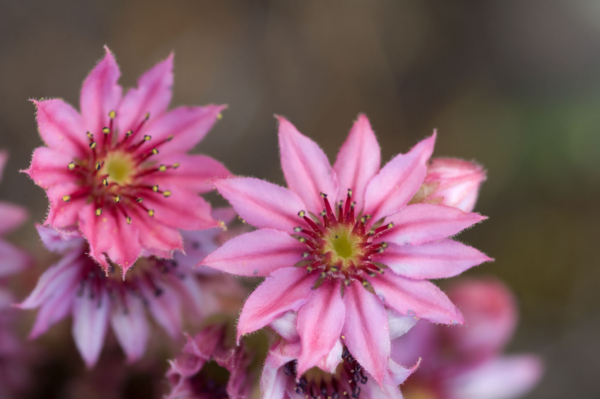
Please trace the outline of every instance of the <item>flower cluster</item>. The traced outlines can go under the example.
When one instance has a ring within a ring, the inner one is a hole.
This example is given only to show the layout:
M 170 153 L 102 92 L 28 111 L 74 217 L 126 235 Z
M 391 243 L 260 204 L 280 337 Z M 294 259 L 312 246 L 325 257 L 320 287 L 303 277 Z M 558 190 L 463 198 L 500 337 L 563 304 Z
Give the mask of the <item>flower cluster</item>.
M 61 320 L 70 318 L 73 340 L 88 369 L 98 365 L 106 341 L 117 341 L 130 365 L 145 356 L 157 364 L 168 355 L 172 360 L 166 375 L 170 399 L 247 399 L 298 399 L 307 398 L 402 399 L 401 387 L 408 399 L 513 398 L 529 389 L 541 377 L 541 363 L 535 356 L 504 357 L 499 354 L 516 326 L 516 309 L 510 293 L 496 281 L 463 283 L 447 294 L 431 281 L 453 277 L 492 259 L 454 236 L 487 218 L 473 211 L 486 172 L 476 163 L 450 158 L 432 158 L 436 133 L 381 166 L 380 147 L 366 115 L 359 115 L 332 165 L 319 145 L 298 131 L 286 118 L 278 117 L 281 164 L 287 188 L 252 177 L 234 176 L 219 162 L 207 156 L 187 154 L 221 117 L 222 105 L 168 109 L 173 81 L 173 54 L 152 68 L 126 94 L 118 83 L 120 71 L 109 49 L 82 84 L 79 112 L 60 99 L 35 100 L 38 128 L 45 146 L 35 149 L 27 174 L 46 191 L 50 206 L 45 222 L 36 226 L 43 245 L 59 259 L 42 273 L 30 294 L 14 307 L 38 310 L 29 338 L 38 338 Z M 0 279 L 22 270 L 29 257 L 0 240 Z M 0 371 L 4 369 L 5 350 L 19 347 L 8 342 L 2 311 L 15 300 L 0 289 Z M 26 212 L 11 205 L 0 204 L 1 234 L 21 224 Z M 185 344 L 180 354 L 173 356 L 172 347 L 152 339 L 155 323 L 166 333 L 166 343 Z M 214 208 L 201 195 L 216 190 L 232 207 Z M 106 391 L 118 391 L 116 381 Z M 121 363 L 113 357 L 107 364 Z M 6 157 L 0 153 L 0 168 Z M 237 216 L 244 224 L 235 226 Z

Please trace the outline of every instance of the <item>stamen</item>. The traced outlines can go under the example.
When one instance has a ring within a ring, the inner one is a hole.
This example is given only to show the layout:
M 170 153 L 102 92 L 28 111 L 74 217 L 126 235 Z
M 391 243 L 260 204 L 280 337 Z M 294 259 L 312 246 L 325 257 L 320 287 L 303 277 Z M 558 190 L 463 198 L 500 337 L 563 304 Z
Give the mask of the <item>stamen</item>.
M 119 203 L 121 201 L 121 197 L 117 195 L 117 196 L 114 197 L 114 201 L 115 203 Z
M 74 170 L 76 166 L 77 165 L 73 162 L 70 162 L 68 165 L 68 169 L 70 170 Z
M 97 208 L 95 211 L 95 215 L 98 216 L 100 216 L 102 214 L 102 210 L 101 208 Z
M 163 192 L 164 197 L 168 197 L 171 196 L 172 192 L 171 194 L 171 191 L 167 190 Z
M 65 202 L 69 202 L 71 200 L 71 196 L 69 195 L 64 195 L 62 198 L 63 201 Z
M 179 164 L 181 163 L 178 162 L 174 163 L 172 167 L 175 169 L 176 169 L 181 165 Z
M 153 217 L 155 213 L 156 212 L 152 209 L 149 209 L 148 211 L 148 215 L 151 217 Z

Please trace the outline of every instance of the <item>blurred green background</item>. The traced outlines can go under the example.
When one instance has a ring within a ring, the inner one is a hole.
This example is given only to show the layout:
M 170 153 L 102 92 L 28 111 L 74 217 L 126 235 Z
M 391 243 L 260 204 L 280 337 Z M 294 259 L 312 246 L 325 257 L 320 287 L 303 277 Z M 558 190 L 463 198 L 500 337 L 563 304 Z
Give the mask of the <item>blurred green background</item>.
M 406 150 L 437 128 L 439 135 L 435 155 L 475 159 L 489 170 L 476 210 L 491 218 L 460 237 L 497 260 L 467 274 L 494 274 L 513 288 L 520 302 L 521 323 L 509 351 L 541 353 L 548 366 L 544 381 L 527 398 L 600 398 L 600 96 L 600 2 L 592 0 L 544 1 L 224 1 L 34 1 L 0 0 L 0 147 L 10 149 L 11 157 L 1 188 L 1 199 L 23 204 L 32 211 L 32 219 L 13 238 L 43 260 L 47 258 L 31 222 L 42 222 L 48 205 L 43 191 L 17 170 L 27 168 L 32 150 L 41 144 L 29 98 L 60 97 L 77 106 L 80 86 L 85 76 L 102 56 L 104 43 L 114 52 L 122 70 L 122 85 L 131 87 L 142 72 L 175 50 L 174 104 L 228 103 L 230 108 L 198 149 L 224 162 L 235 174 L 252 175 L 282 184 L 274 113 L 288 117 L 301 131 L 319 142 L 332 160 L 359 111 L 367 114 L 382 146 L 384 160 Z M 39 385 L 47 390 L 38 397 L 63 397 L 60 375 Z M 150 397 L 134 387 L 128 397 Z M 21 297 L 33 284 L 23 280 Z M 41 269 L 29 276 L 33 283 Z

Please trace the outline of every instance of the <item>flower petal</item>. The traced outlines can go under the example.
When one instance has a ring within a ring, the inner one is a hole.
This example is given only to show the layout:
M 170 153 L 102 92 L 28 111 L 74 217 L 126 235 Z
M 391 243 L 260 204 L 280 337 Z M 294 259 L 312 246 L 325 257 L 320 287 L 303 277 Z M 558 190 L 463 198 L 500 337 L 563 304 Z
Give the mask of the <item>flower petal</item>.
M 291 378 L 285 374 L 284 365 L 296 358 L 300 349 L 300 343 L 290 345 L 283 341 L 277 341 L 270 349 L 267 356 L 262 373 L 260 383 L 261 399 L 282 399 L 287 398 L 286 393 L 287 385 Z
M 298 310 L 297 328 L 301 339 L 302 351 L 298 359 L 298 375 L 302 375 L 317 364 L 321 358 L 329 354 L 339 340 L 345 317 L 345 306 L 341 294 L 341 280 L 335 279 L 334 281 L 325 280 L 322 285 L 313 291 L 305 304 Z
M 427 162 L 433 151 L 436 136 L 435 132 L 432 136 L 418 143 L 406 154 L 400 154 L 395 157 L 382 168 L 377 175 L 373 177 L 367 186 L 365 194 L 365 214 L 369 214 L 376 221 L 401 209 L 406 205 L 419 189 L 426 175 L 427 169 Z
M 214 180 L 230 177 L 231 173 L 227 170 L 223 164 L 208 156 L 200 155 L 174 154 L 160 159 L 161 164 L 168 166 L 178 163 L 180 165 L 175 169 L 170 168 L 163 172 L 147 176 L 147 180 L 151 182 L 150 185 L 158 184 L 162 188 L 170 190 L 179 189 L 185 189 L 195 193 L 201 194 L 214 190 Z
M 126 301 L 125 307 L 121 306 L 114 306 L 111 313 L 111 325 L 117 339 L 126 354 L 128 362 L 133 362 L 141 358 L 145 351 L 150 332 L 150 327 L 147 318 L 144 306 L 140 298 L 128 293 L 125 295 Z
M 3 176 L 6 165 L 8 161 L 9 155 L 8 151 L 6 150 L 0 150 L 0 181 L 2 177 Z
M 32 100 L 36 107 L 37 111 L 36 115 L 38 130 L 43 141 L 52 149 L 68 154 L 74 157 L 82 158 L 89 153 L 88 143 L 88 139 L 85 134 L 86 130 L 83 120 L 79 113 L 70 105 L 59 99 L 51 99 L 40 101 Z
M 12 231 L 22 225 L 28 217 L 28 212 L 26 208 L 10 203 L 0 201 L 0 219 L 2 222 L 0 225 L 0 235 L 6 234 Z
M 74 226 L 69 229 L 60 229 L 60 230 L 36 224 L 35 226 L 45 247 L 50 251 L 57 253 L 64 253 L 68 250 L 82 245 L 85 243 L 85 239 L 81 235 L 78 228 Z
M 540 359 L 533 355 L 516 355 L 497 358 L 458 376 L 449 383 L 449 389 L 454 397 L 463 399 L 506 399 L 522 397 L 538 383 L 542 376 L 544 367 Z
M 344 300 L 346 307 L 345 323 L 343 329 L 345 337 L 345 344 L 350 352 L 365 369 L 381 385 L 386 374 L 390 351 L 390 343 L 387 313 L 380 299 L 365 289 L 360 283 L 355 282 L 345 287 Z
M 337 197 L 338 184 L 336 175 L 330 165 L 327 157 L 320 147 L 313 141 L 299 132 L 289 121 L 282 117 L 277 117 L 279 121 L 279 138 L 281 161 L 282 168 L 289 188 L 301 197 L 311 213 L 318 214 L 324 207 L 320 194 L 325 193 L 333 200 Z
M 180 107 L 172 110 L 156 118 L 150 120 L 148 126 L 144 128 L 144 134 L 153 138 L 147 145 L 142 146 L 140 150 L 147 151 L 153 144 L 169 140 L 160 146 L 159 150 L 161 155 L 168 155 L 187 152 L 202 140 L 218 119 L 218 115 L 227 107 L 224 105 L 210 105 L 202 107 L 198 106 L 192 107 Z
M 88 368 L 94 367 L 99 357 L 107 330 L 110 307 L 109 297 L 103 289 L 101 293 L 94 295 L 86 290 L 81 296 L 75 296 L 73 304 L 73 320 L 72 331 L 75 343 Z
M 449 239 L 439 241 L 416 246 L 408 245 L 398 245 L 390 243 L 383 253 L 374 255 L 373 259 L 388 266 L 396 274 L 414 279 L 432 279 L 453 277 L 476 265 L 493 260 L 474 248 Z
M 82 208 L 86 206 L 87 198 L 86 196 L 81 196 L 76 198 L 72 198 L 67 202 L 63 201 L 64 196 L 74 194 L 80 187 L 74 183 L 66 183 L 50 187 L 46 191 L 50 204 L 49 211 L 46 219 L 43 225 L 49 225 L 55 228 L 60 228 L 67 227 L 78 224 L 79 220 L 79 213 Z
M 337 159 L 333 167 L 338 177 L 340 188 L 337 197 L 337 203 L 341 200 L 345 200 L 347 195 L 347 189 L 352 189 L 352 197 L 356 204 L 356 208 L 357 212 L 363 209 L 366 188 L 368 183 L 377 173 L 380 167 L 380 148 L 374 133 L 370 125 L 368 118 L 361 113 L 353 126 L 348 137 L 342 146 L 338 154 Z
M 378 295 L 387 307 L 394 309 L 401 314 L 425 319 L 435 323 L 452 324 L 464 324 L 464 320 L 458 309 L 438 287 L 428 281 L 422 280 L 412 280 L 397 276 L 392 273 L 386 273 L 369 280 Z
M 317 278 L 316 273 L 308 274 L 304 269 L 300 268 L 289 267 L 276 270 L 259 285 L 246 301 L 242 310 L 238 323 L 238 343 L 241 336 L 256 331 L 269 324 L 276 318 L 291 310 L 297 311 L 306 301 L 311 293 L 311 289 Z
M 69 163 L 73 160 L 73 155 L 46 147 L 38 147 L 34 151 L 30 168 L 24 171 L 37 185 L 45 189 L 60 184 L 68 182 L 75 183 L 80 177 L 68 168 Z
M 19 272 L 26 268 L 31 263 L 31 259 L 28 253 L 17 248 L 11 244 L 3 240 L 0 240 L 0 279 Z
M 79 214 L 81 232 L 88 241 L 90 245 L 90 256 L 107 269 L 109 266 L 106 255 L 115 263 L 123 268 L 123 274 L 132 266 L 140 255 L 142 249 L 139 240 L 139 232 L 136 226 L 132 224 L 127 224 L 125 217 L 119 213 L 114 207 L 105 209 L 100 216 L 96 216 L 96 208 L 93 204 L 89 204 L 82 209 Z
M 425 204 L 413 204 L 407 206 L 400 211 L 390 216 L 386 217 L 385 223 L 393 223 L 393 227 L 387 231 L 382 235 L 382 239 L 400 245 L 418 245 L 438 240 L 452 236 L 487 218 L 476 213 L 466 213 L 456 208 L 441 205 Z
M 179 295 L 175 292 L 167 285 L 163 285 L 154 289 L 145 284 L 140 284 L 141 288 L 141 292 L 148 304 L 148 309 L 156 321 L 167 333 L 173 339 L 178 338 L 181 333 L 182 325 L 181 304 Z
M 404 316 L 392 309 L 386 309 L 388 317 L 388 323 L 390 335 L 390 341 L 394 341 L 393 340 L 404 335 L 412 329 L 416 324 L 418 320 L 414 317 L 410 316 Z
M 154 118 L 161 116 L 167 109 L 171 100 L 173 81 L 173 59 L 174 55 L 172 52 L 165 60 L 157 64 L 141 76 L 138 81 L 138 87 L 129 89 L 120 103 L 116 118 L 120 139 L 125 138 L 126 131 L 136 129 L 139 124 L 143 121 L 147 113 Z
M 57 294 L 51 297 L 42 304 L 36 316 L 35 322 L 29 335 L 29 339 L 35 339 L 43 334 L 54 324 L 60 321 L 69 315 L 72 311 L 72 304 L 79 286 L 79 278 L 71 285 L 62 286 Z
M 113 55 L 107 47 L 105 47 L 106 55 L 94 68 L 86 78 L 82 87 L 80 101 L 80 106 L 84 130 L 80 133 L 85 134 L 86 130 L 93 134 L 97 142 L 102 136 L 101 128 L 108 126 L 110 111 L 116 111 L 122 95 L 122 88 L 117 83 L 120 76 L 120 71 Z
M 306 249 L 306 245 L 287 234 L 273 229 L 261 229 L 232 238 L 210 254 L 198 264 L 206 266 L 229 273 L 242 276 L 267 276 L 279 268 L 290 267 L 302 259 L 302 254 Z
M 241 217 L 248 223 L 258 228 L 274 228 L 285 232 L 292 233 L 295 227 L 303 222 L 297 213 L 307 208 L 297 194 L 290 190 L 265 181 L 253 178 L 231 178 L 216 181 L 215 185 L 220 194 L 227 199 Z
M 139 241 L 142 248 L 149 254 L 162 258 L 171 258 L 176 250 L 181 251 L 183 247 L 182 237 L 178 229 L 168 226 L 154 218 L 150 217 L 146 211 L 141 208 L 130 209 L 130 216 L 132 219 L 132 223 L 139 232 Z

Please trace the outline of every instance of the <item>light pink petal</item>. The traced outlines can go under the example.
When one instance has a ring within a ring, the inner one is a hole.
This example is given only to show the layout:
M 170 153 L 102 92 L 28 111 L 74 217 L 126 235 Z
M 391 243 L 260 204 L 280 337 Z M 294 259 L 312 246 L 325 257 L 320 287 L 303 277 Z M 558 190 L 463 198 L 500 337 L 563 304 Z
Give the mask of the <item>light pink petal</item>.
M 65 154 L 69 154 L 73 157 L 83 158 L 89 153 L 88 140 L 86 133 L 86 128 L 80 115 L 74 108 L 60 99 L 51 99 L 40 101 L 32 100 L 37 109 L 36 119 L 37 117 L 38 130 L 43 140 L 50 148 Z
M 84 206 L 85 208 L 87 201 L 87 197 L 83 196 L 71 199 L 68 203 L 63 200 L 64 196 L 73 194 L 80 188 L 77 184 L 71 183 L 65 183 L 50 188 L 46 191 L 50 204 L 50 208 L 46 219 L 43 225 L 49 225 L 55 228 L 60 228 L 67 227 L 78 224 L 79 220 L 79 213 Z
M 0 150 L 0 180 L 1 180 L 4 173 L 5 167 L 8 161 L 9 155 L 8 151 L 6 150 Z
M 325 356 L 321 358 L 317 364 L 317 367 L 326 372 L 333 374 L 336 372 L 337 367 L 342 360 L 343 348 L 341 341 L 341 337 L 338 337 L 333 347 L 329 353 Z
M 367 185 L 365 196 L 365 214 L 370 214 L 375 221 L 381 218 L 394 213 L 401 209 L 406 205 L 419 189 L 426 175 L 427 169 L 427 163 L 433 151 L 436 134 L 416 144 L 407 154 L 399 154 L 384 166 L 379 172 Z
M 476 265 L 493 260 L 474 248 L 449 239 L 415 246 L 409 245 L 398 245 L 390 243 L 383 253 L 372 256 L 375 261 L 385 264 L 398 275 L 415 279 L 432 279 L 453 277 Z
M 458 309 L 438 287 L 431 283 L 425 280 L 413 280 L 401 277 L 388 272 L 383 275 L 370 279 L 370 281 L 378 295 L 387 307 L 394 309 L 401 314 L 425 319 L 435 323 L 452 324 L 464 324 L 464 320 Z
M 73 227 L 69 229 L 60 229 L 60 230 L 40 225 L 36 223 L 36 228 L 45 247 L 50 251 L 57 253 L 64 253 L 68 250 L 81 247 L 85 243 L 85 239 L 81 235 L 77 227 Z
M 390 385 L 398 385 L 404 383 L 409 376 L 417 370 L 420 364 L 420 360 L 414 363 L 414 365 L 409 368 L 403 366 L 397 363 L 390 359 L 388 365 L 388 369 L 389 373 L 388 376 L 393 384 Z
M 163 258 L 171 258 L 175 250 L 181 251 L 183 247 L 182 237 L 178 229 L 166 225 L 155 218 L 149 216 L 147 212 L 141 208 L 129 209 L 132 220 L 131 225 L 135 226 L 139 233 L 139 241 L 146 254 L 151 254 Z
M 442 359 L 445 355 L 440 346 L 441 341 L 439 336 L 440 328 L 435 324 L 423 320 L 417 323 L 415 327 L 406 334 L 392 341 L 392 350 L 391 355 L 393 360 L 399 364 L 408 365 L 419 363 L 419 359 L 424 359 L 421 369 L 421 374 L 432 373 L 438 369 L 443 360 Z
M 238 340 L 244 335 L 256 331 L 269 324 L 276 318 L 291 310 L 297 311 L 306 301 L 311 293 L 311 289 L 315 282 L 317 277 L 315 273 L 309 274 L 302 268 L 287 267 L 279 269 L 275 271 L 260 285 L 256 289 L 247 299 L 242 310 L 238 323 Z
M 39 310 L 33 327 L 29 335 L 29 339 L 35 339 L 43 334 L 54 324 L 60 321 L 66 317 L 71 313 L 73 300 L 76 296 L 76 292 L 79 288 L 79 278 L 73 284 L 60 287 L 60 291 L 45 301 L 41 306 Z
M 382 240 L 388 241 L 400 245 L 410 244 L 411 245 L 418 245 L 438 240 L 452 236 L 487 218 L 476 213 L 466 213 L 456 208 L 446 206 L 429 204 L 414 204 L 406 206 L 403 210 L 385 218 L 386 223 L 391 223 L 395 226 L 382 235 Z
M 111 314 L 111 325 L 117 339 L 126 354 L 128 362 L 133 362 L 141 358 L 145 351 L 150 332 L 150 327 L 147 318 L 145 308 L 142 302 L 139 298 L 128 293 L 125 295 L 126 301 L 122 306 L 113 306 Z
M 223 164 L 210 157 L 202 155 L 195 155 L 175 154 L 160 159 L 161 165 L 170 166 L 179 163 L 177 169 L 168 169 L 164 172 L 147 176 L 147 180 L 151 185 L 158 184 L 161 189 L 167 189 L 172 191 L 184 189 L 196 193 L 204 193 L 214 190 L 214 180 L 230 177 L 231 173 L 227 170 Z
M 232 274 L 243 276 L 266 276 L 279 268 L 290 267 L 302 259 L 302 254 L 306 249 L 306 245 L 287 234 L 273 229 L 261 229 L 232 238 L 204 259 L 199 264 Z
M 181 234 L 184 244 L 184 253 L 179 252 L 174 254 L 174 258 L 182 268 L 191 269 L 202 270 L 203 273 L 216 274 L 221 273 L 216 270 L 201 266 L 197 268 L 195 267 L 209 254 L 218 248 L 217 237 L 223 233 L 223 228 L 219 227 L 197 231 L 182 231 Z
M 508 287 L 498 280 L 489 277 L 480 279 L 464 279 L 459 283 L 453 285 L 448 292 L 448 296 L 461 310 L 467 323 L 467 327 L 456 329 L 449 329 L 444 331 L 445 337 L 463 357 L 475 358 L 480 359 L 486 357 L 493 356 L 503 349 L 512 336 L 517 325 L 518 313 L 516 299 Z
M 17 248 L 11 244 L 3 240 L 0 240 L 0 278 L 1 278 L 20 272 L 26 268 L 30 264 L 32 260 L 28 253 Z
M 73 320 L 72 331 L 75 343 L 88 368 L 94 367 L 99 357 L 103 344 L 107 329 L 110 307 L 109 296 L 103 289 L 100 294 L 93 295 L 90 289 L 84 291 L 83 295 L 75 297 L 73 304 Z
M 347 195 L 347 189 L 352 189 L 353 199 L 356 203 L 356 211 L 362 210 L 364 205 L 365 192 L 368 182 L 378 173 L 380 166 L 380 148 L 374 133 L 370 125 L 368 118 L 361 113 L 353 126 L 348 137 L 342 146 L 338 154 L 337 159 L 333 167 L 337 175 L 339 182 L 339 189 L 336 201 L 345 200 Z
M 260 383 L 261 399 L 289 399 L 286 393 L 287 385 L 291 378 L 285 374 L 283 365 L 297 358 L 300 351 L 300 343 L 290 345 L 283 341 L 279 341 L 270 348 L 262 373 Z
M 368 291 L 357 281 L 345 287 L 344 302 L 346 306 L 346 316 L 343 331 L 345 338 L 345 344 L 350 352 L 372 377 L 381 385 L 387 371 L 387 367 L 390 354 L 390 344 L 387 314 L 380 299 Z
M 119 106 L 116 120 L 119 131 L 120 139 L 124 138 L 127 131 L 136 129 L 144 119 L 147 112 L 152 117 L 159 117 L 166 111 L 171 100 L 173 80 L 173 53 L 171 53 L 168 58 L 156 65 L 140 77 L 138 81 L 138 87 L 129 89 L 123 98 Z
M 102 134 L 101 129 L 109 125 L 109 112 L 117 110 L 122 94 L 122 88 L 117 83 L 120 76 L 120 72 L 113 55 L 107 47 L 105 47 L 106 55 L 94 68 L 86 78 L 82 87 L 80 101 L 80 106 L 84 130 L 80 133 L 83 133 L 85 138 L 85 132 L 88 131 L 94 135 L 96 141 L 99 141 Z
M 329 354 L 340 337 L 345 317 L 345 306 L 341 294 L 341 280 L 335 279 L 334 281 L 326 280 L 318 288 L 313 291 L 305 304 L 298 310 L 297 328 L 302 342 L 302 351 L 298 359 L 298 376 L 303 374 L 318 363 L 321 358 Z
M 34 150 L 32 162 L 28 170 L 25 171 L 37 185 L 45 189 L 60 184 L 69 182 L 76 183 L 81 176 L 68 169 L 68 165 L 73 159 L 73 155 L 57 150 L 46 147 L 40 147 Z
M 486 178 L 486 172 L 481 166 L 475 163 L 453 158 L 438 158 L 433 159 L 428 169 L 428 173 L 424 183 L 431 185 L 436 185 L 434 191 L 430 196 L 431 200 L 441 199 L 441 204 L 458 208 L 466 212 L 471 212 L 475 205 L 481 184 Z
M 224 105 L 209 105 L 202 107 L 180 107 L 172 110 L 155 119 L 150 118 L 148 126 L 144 128 L 144 134 L 152 137 L 151 141 L 142 147 L 147 151 L 152 148 L 152 144 L 161 142 L 168 139 L 173 136 L 171 140 L 166 142 L 159 147 L 161 156 L 187 152 L 202 140 L 218 119 L 218 115 L 227 107 Z
M 331 167 L 327 157 L 320 147 L 314 141 L 303 135 L 288 121 L 282 117 L 278 117 L 279 123 L 279 138 L 281 161 L 282 168 L 289 188 L 300 197 L 312 213 L 317 214 L 325 207 L 320 193 L 326 193 L 332 202 L 336 197 L 338 190 L 338 182 L 335 173 Z
M 0 235 L 6 234 L 14 230 L 22 225 L 28 217 L 28 212 L 26 208 L 6 202 L 0 201 Z
M 126 218 L 114 208 L 105 208 L 100 216 L 96 216 L 96 207 L 92 204 L 88 204 L 81 210 L 79 215 L 81 231 L 90 244 L 90 256 L 103 266 L 105 269 L 109 267 L 106 256 L 122 268 L 124 273 L 132 266 L 140 255 L 141 251 L 141 247 L 139 241 L 139 233 L 137 227 L 132 224 L 127 224 Z
M 142 294 L 148 303 L 148 308 L 153 317 L 156 321 L 168 334 L 173 339 L 178 338 L 181 333 L 182 325 L 181 304 L 179 294 L 166 285 L 162 285 L 155 290 L 151 289 L 147 284 L 141 284 L 141 288 Z
M 406 316 L 402 315 L 394 310 L 388 308 L 386 310 L 388 318 L 388 322 L 390 337 L 390 341 L 394 341 L 393 340 L 404 335 L 412 329 L 417 323 L 418 319 L 412 316 Z
M 182 300 L 185 304 L 184 310 L 191 315 L 191 317 L 203 318 L 212 313 L 218 313 L 220 304 L 215 294 L 216 289 L 224 286 L 223 282 L 203 281 L 195 277 L 195 275 L 190 273 L 182 274 L 179 276 L 170 276 L 169 281 L 170 285 L 178 292 Z M 239 297 L 243 298 L 246 292 Z M 216 286 L 211 286 L 212 282 Z M 227 292 L 225 288 L 223 291 Z
M 494 359 L 457 377 L 448 383 L 451 394 L 450 399 L 509 399 L 518 398 L 530 391 L 541 379 L 544 367 L 541 361 L 537 356 L 529 355 L 516 355 Z
M 298 216 L 299 211 L 306 210 L 306 207 L 298 195 L 287 189 L 268 182 L 253 178 L 230 178 L 216 181 L 215 185 L 220 194 L 227 199 L 241 217 L 248 223 L 258 228 L 273 228 L 289 233 L 293 233 L 295 227 L 305 222 Z
M 81 270 L 84 266 L 81 262 L 81 252 L 74 251 L 64 256 L 58 263 L 48 268 L 40 277 L 34 289 L 26 299 L 22 303 L 16 306 L 22 309 L 31 309 L 36 308 L 42 305 L 53 297 L 58 295 L 80 281 L 81 275 Z
M 274 330 L 285 340 L 290 343 L 299 342 L 300 338 L 297 329 L 297 312 L 293 311 L 289 311 L 274 320 L 269 326 Z

